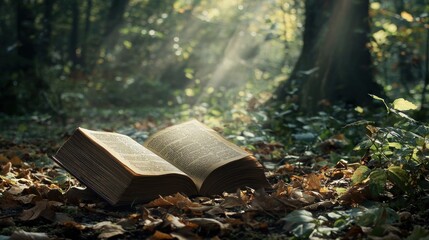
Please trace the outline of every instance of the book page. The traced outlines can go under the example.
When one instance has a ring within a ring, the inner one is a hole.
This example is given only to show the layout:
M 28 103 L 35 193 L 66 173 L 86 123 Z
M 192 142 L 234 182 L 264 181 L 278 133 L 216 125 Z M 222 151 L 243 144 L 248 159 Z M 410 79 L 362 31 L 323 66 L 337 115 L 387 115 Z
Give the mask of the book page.
M 200 188 L 205 178 L 214 170 L 220 166 L 232 161 L 242 159 L 250 154 L 225 139 L 216 132 L 196 120 L 187 122 L 164 129 L 148 139 L 144 145 L 163 158 L 183 171 L 194 180 L 198 188 Z
M 157 175 L 173 173 L 185 174 L 176 167 L 172 165 L 135 141 L 131 138 L 125 135 L 115 133 L 86 130 L 88 129 L 79 128 L 85 135 L 104 148 L 130 170 L 136 174 L 141 175 Z

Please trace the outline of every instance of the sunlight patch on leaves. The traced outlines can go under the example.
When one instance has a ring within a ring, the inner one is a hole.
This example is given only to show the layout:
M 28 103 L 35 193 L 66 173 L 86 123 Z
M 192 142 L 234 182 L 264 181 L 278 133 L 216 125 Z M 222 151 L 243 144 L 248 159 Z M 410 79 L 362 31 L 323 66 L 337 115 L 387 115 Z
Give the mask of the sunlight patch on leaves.
M 387 175 L 389 180 L 403 191 L 405 192 L 409 190 L 408 186 L 408 182 L 409 178 L 408 174 L 405 170 L 398 166 L 390 166 L 387 170 Z
M 354 185 L 360 183 L 367 178 L 370 172 L 370 169 L 366 166 L 360 166 L 360 167 L 356 169 L 351 178 L 352 181 Z
M 418 107 L 413 103 L 409 101 L 404 99 L 405 98 L 399 98 L 395 100 L 394 100 L 393 104 L 393 108 L 400 111 L 416 110 Z

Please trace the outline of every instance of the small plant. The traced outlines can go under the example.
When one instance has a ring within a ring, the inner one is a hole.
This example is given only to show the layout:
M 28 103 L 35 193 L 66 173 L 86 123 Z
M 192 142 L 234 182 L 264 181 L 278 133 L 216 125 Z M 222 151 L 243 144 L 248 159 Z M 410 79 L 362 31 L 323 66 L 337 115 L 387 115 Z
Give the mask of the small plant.
M 425 178 L 429 161 L 429 153 L 428 149 L 429 143 L 429 128 L 423 123 L 417 121 L 403 112 L 405 111 L 417 109 L 416 105 L 402 98 L 396 100 L 391 104 L 387 104 L 383 98 L 371 95 L 375 99 L 382 102 L 385 106 L 389 117 L 394 119 L 392 126 L 378 127 L 371 125 L 366 125 L 367 133 L 367 138 L 356 146 L 355 150 L 362 151 L 364 154 L 361 160 L 361 166 L 357 168 L 353 175 L 352 180 L 353 184 L 358 184 L 363 183 L 368 185 L 371 197 L 378 197 L 387 190 L 395 196 L 405 193 L 410 196 L 417 195 L 428 188 L 429 181 Z

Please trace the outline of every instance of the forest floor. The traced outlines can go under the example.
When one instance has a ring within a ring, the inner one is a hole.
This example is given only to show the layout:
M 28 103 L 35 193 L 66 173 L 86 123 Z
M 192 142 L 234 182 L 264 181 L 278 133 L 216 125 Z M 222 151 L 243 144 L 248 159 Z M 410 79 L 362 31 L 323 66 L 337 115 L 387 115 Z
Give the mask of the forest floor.
M 320 136 L 321 132 L 311 132 L 297 133 L 283 141 L 260 136 L 261 132 L 246 129 L 235 132 L 237 143 L 253 153 L 265 167 L 266 176 L 272 185 L 273 190 L 253 189 L 248 188 L 209 197 L 188 197 L 179 193 L 169 196 L 163 196 L 148 203 L 115 208 L 100 199 L 50 159 L 75 128 L 77 123 L 83 123 L 85 127 L 119 132 L 129 135 L 141 143 L 151 133 L 170 124 L 172 119 L 156 122 L 151 118 L 130 118 L 107 115 L 69 121 L 66 125 L 55 124 L 49 116 L 35 116 L 27 118 L 2 117 L 0 139 L 0 239 L 216 239 L 307 239 L 357 239 L 361 238 L 382 239 L 421 239 L 429 237 L 429 208 L 427 163 L 419 163 L 414 178 L 405 163 L 398 164 L 373 162 L 379 155 L 392 156 L 391 152 L 399 147 L 392 142 L 405 146 L 405 142 L 383 141 L 385 135 L 375 136 L 384 129 L 367 125 L 369 140 L 351 143 L 344 134 Z M 417 140 L 412 152 L 417 158 L 423 154 L 423 160 L 428 161 L 425 137 L 422 147 Z M 297 119 L 316 130 L 323 119 L 332 119 L 320 114 L 318 119 Z M 366 149 L 362 152 L 350 152 L 355 144 Z M 382 144 L 386 144 L 387 148 L 381 152 Z M 394 152 L 395 159 L 402 158 Z M 311 138 L 317 139 L 310 143 Z

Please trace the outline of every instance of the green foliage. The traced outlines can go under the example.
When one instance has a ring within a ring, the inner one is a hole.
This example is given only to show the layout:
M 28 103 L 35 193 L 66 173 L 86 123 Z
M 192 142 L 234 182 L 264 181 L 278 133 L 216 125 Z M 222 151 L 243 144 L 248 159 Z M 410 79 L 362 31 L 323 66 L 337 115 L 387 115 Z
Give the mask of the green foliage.
M 360 226 L 367 227 L 375 227 L 380 226 L 386 224 L 392 224 L 398 222 L 399 218 L 398 214 L 392 209 L 387 207 L 381 206 L 380 207 L 376 207 L 370 208 L 365 210 L 362 215 L 358 217 L 356 221 Z
M 387 120 L 395 120 L 392 126 L 377 127 L 370 125 L 367 126 L 368 133 L 367 139 L 358 144 L 355 150 L 365 152 L 368 159 L 365 159 L 367 166 L 362 166 L 357 169 L 352 177 L 353 183 L 361 183 L 368 175 L 370 193 L 375 197 L 384 193 L 388 180 L 396 189 L 389 190 L 398 193 L 406 193 L 413 196 L 420 193 L 424 189 L 417 183 L 423 180 L 425 169 L 429 164 L 426 150 L 428 143 L 428 128 L 425 124 L 416 121 L 402 111 L 412 110 L 416 108 L 414 104 L 402 98 L 396 100 L 391 104 L 387 104 L 382 98 L 371 95 L 375 100 L 382 101 L 387 110 L 388 116 Z
M 351 181 L 352 179 L 353 184 L 357 184 L 360 183 L 367 178 L 371 170 L 366 166 L 360 166 L 360 167 L 356 169 L 352 176 Z
M 305 210 L 295 210 L 282 219 L 286 222 L 284 229 L 289 232 L 289 231 L 295 236 L 299 238 L 305 238 L 309 236 L 317 226 L 317 219 L 313 218 L 313 217 L 312 213 Z

